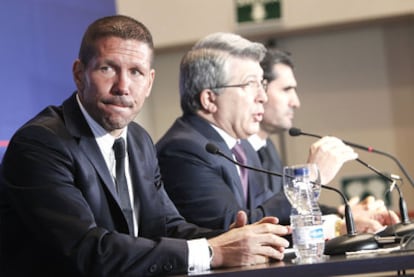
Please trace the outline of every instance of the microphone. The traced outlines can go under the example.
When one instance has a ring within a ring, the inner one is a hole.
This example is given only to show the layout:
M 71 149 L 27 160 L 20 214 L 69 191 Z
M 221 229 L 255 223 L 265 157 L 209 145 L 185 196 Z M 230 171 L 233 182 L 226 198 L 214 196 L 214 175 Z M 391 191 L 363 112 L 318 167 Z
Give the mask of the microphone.
M 370 165 L 358 158 L 355 160 L 360 163 L 391 183 L 390 188 L 390 192 L 394 186 L 395 186 L 399 194 L 399 207 L 401 218 L 401 222 L 393 225 L 388 226 L 382 231 L 376 234 L 382 237 L 385 236 L 403 236 L 410 233 L 414 233 L 414 224 L 411 223 L 408 215 L 407 206 L 400 189 L 395 180 L 390 177 L 385 175 L 374 167 Z M 414 187 L 414 184 L 411 179 L 405 170 L 396 158 L 387 153 L 375 150 L 371 147 L 367 147 L 354 143 L 348 142 L 343 140 L 344 143 L 350 146 L 371 152 L 380 154 L 385 155 L 395 160 L 400 167 L 403 172 L 407 177 Z M 322 136 L 314 134 L 302 132 L 300 128 L 291 128 L 288 133 L 292 136 L 296 136 L 303 135 L 318 138 L 322 138 Z M 396 179 L 400 179 L 397 175 Z
M 387 157 L 392 159 L 398 166 L 412 186 L 414 187 L 414 182 L 413 180 L 404 167 L 397 158 L 388 153 L 381 151 L 377 150 L 370 146 L 367 147 L 362 145 L 350 142 L 343 140 L 344 143 L 350 146 L 372 153 L 376 153 Z M 289 131 L 290 136 L 298 136 L 302 135 L 309 136 L 317 138 L 321 138 L 321 136 L 313 134 L 302 132 L 301 129 L 292 127 Z
M 326 242 L 324 253 L 328 255 L 334 255 L 345 254 L 345 252 L 351 252 L 363 250 L 370 250 L 377 249 L 379 245 L 374 235 L 367 233 L 356 234 L 355 227 L 351 209 L 345 195 L 339 190 L 333 187 L 321 184 L 322 188 L 337 192 L 343 199 L 345 206 L 345 219 L 347 234 L 336 237 Z M 239 166 L 255 171 L 272 175 L 274 176 L 283 177 L 283 174 L 259 168 L 248 166 L 238 162 L 220 151 L 218 147 L 212 143 L 207 143 L 205 147 L 206 151 L 212 154 L 221 156 L 233 163 Z M 286 176 L 290 178 L 295 178 L 292 176 Z

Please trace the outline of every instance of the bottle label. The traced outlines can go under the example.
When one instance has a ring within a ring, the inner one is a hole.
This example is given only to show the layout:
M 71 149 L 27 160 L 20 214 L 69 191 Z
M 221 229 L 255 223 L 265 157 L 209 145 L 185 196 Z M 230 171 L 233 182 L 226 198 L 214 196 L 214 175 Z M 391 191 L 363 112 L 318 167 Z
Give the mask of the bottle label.
M 302 244 L 317 243 L 323 241 L 324 241 L 324 234 L 323 229 L 321 225 L 317 225 L 315 226 L 305 226 L 297 227 L 293 229 L 293 235 L 297 244 Z

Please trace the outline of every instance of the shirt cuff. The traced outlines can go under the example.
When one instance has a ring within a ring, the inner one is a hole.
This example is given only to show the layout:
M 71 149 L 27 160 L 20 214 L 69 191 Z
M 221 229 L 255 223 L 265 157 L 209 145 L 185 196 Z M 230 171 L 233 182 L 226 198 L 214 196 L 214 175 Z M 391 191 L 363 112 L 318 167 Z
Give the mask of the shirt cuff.
M 210 254 L 208 242 L 204 237 L 200 239 L 188 240 L 187 242 L 189 251 L 188 252 L 188 273 L 206 271 L 210 269 Z

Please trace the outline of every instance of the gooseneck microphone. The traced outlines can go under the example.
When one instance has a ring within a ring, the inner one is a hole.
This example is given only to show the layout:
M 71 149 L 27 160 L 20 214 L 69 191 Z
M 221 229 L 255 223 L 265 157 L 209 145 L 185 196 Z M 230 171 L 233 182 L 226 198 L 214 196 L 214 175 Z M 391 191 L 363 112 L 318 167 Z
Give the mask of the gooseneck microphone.
M 381 172 L 372 166 L 361 160 L 362 159 L 357 158 L 356 161 L 360 163 L 374 172 L 379 175 L 386 180 L 391 182 L 394 186 L 395 180 L 392 179 Z M 302 132 L 300 129 L 296 128 L 291 128 L 288 133 L 292 136 L 297 136 L 301 135 L 313 137 L 318 138 L 322 138 L 322 136 L 314 134 Z M 357 144 L 352 143 L 342 140 L 345 144 L 354 147 L 366 150 L 372 152 L 372 151 L 368 149 L 372 149 L 373 148 L 361 146 Z
M 347 141 L 343 140 L 344 143 L 352 147 L 354 147 L 372 153 L 376 153 L 387 157 L 392 159 L 398 166 L 412 186 L 414 187 L 414 182 L 413 180 L 399 160 L 397 158 L 390 154 L 379 150 L 377 150 L 370 146 L 365 146 Z M 301 129 L 292 127 L 289 131 L 290 136 L 298 136 L 302 135 L 309 136 L 317 138 L 321 138 L 321 136 L 309 133 L 302 132 Z
M 344 214 L 347 232 L 347 234 L 336 237 L 326 242 L 324 253 L 328 255 L 336 255 L 345 254 L 345 252 L 352 252 L 356 251 L 377 249 L 379 245 L 373 234 L 365 233 L 356 233 L 355 227 L 351 209 L 345 195 L 339 190 L 333 187 L 321 184 L 322 188 L 337 192 L 342 198 L 344 202 L 345 208 Z M 212 154 L 218 155 L 239 166 L 255 171 L 279 177 L 283 177 L 283 174 L 259 168 L 248 166 L 240 163 L 225 154 L 215 145 L 211 143 L 207 143 L 205 147 L 206 151 Z M 295 178 L 292 176 L 286 176 L 290 178 Z
M 414 233 L 414 224 L 410 222 L 409 216 L 408 215 L 407 206 L 400 189 L 395 180 L 379 171 L 374 167 L 370 165 L 358 158 L 357 157 L 356 161 L 368 168 L 383 178 L 391 183 L 390 188 L 395 186 L 399 194 L 399 207 L 401 218 L 401 222 L 393 225 L 388 226 L 382 231 L 376 234 L 381 237 L 388 236 L 403 236 L 410 233 Z M 400 163 L 396 158 L 389 154 L 378 150 L 375 150 L 371 147 L 366 147 L 355 143 L 349 142 L 342 140 L 347 145 L 370 152 L 377 153 L 384 155 L 391 158 L 396 161 L 402 171 L 413 186 L 414 186 L 412 180 Z M 303 132 L 298 128 L 291 128 L 288 133 L 292 136 L 298 136 L 303 135 L 318 138 L 322 138 L 322 136 L 314 134 Z

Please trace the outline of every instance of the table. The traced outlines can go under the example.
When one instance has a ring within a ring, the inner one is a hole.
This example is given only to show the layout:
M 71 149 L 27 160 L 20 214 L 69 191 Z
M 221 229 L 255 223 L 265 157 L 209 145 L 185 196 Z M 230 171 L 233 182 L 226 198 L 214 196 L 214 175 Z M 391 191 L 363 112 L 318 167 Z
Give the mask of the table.
M 286 258 L 282 261 L 267 264 L 243 267 L 214 270 L 208 272 L 193 274 L 190 276 L 208 276 L 239 277 L 254 276 L 259 277 L 274 276 L 322 276 L 345 275 L 369 273 L 395 271 L 395 275 L 400 275 L 404 273 L 404 270 L 414 269 L 414 250 L 409 251 L 404 251 L 386 254 L 371 254 L 359 257 L 340 255 L 342 256 L 331 256 L 324 262 L 312 264 L 294 264 L 291 258 Z

